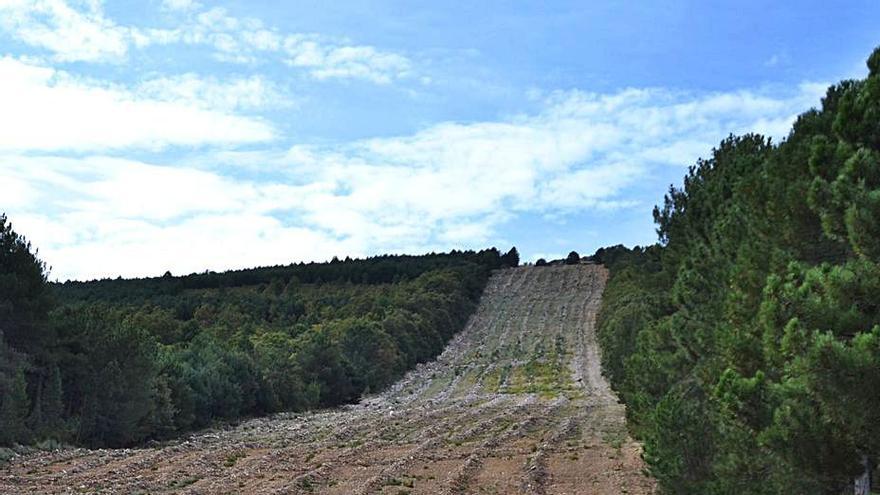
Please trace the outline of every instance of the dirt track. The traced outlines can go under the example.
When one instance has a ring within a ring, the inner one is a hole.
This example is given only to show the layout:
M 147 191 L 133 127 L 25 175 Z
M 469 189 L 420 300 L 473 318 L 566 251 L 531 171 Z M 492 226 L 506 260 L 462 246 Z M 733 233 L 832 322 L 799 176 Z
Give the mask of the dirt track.
M 435 362 L 417 368 L 383 394 L 367 398 L 359 404 L 332 411 L 254 419 L 227 430 L 201 432 L 160 447 L 95 451 L 76 449 L 21 457 L 0 469 L 0 493 L 201 493 L 448 494 L 645 494 L 654 492 L 654 484 L 643 475 L 638 446 L 626 436 L 622 409 L 601 373 L 593 327 L 607 273 L 600 267 L 583 265 L 502 270 L 493 275 L 474 317 Z

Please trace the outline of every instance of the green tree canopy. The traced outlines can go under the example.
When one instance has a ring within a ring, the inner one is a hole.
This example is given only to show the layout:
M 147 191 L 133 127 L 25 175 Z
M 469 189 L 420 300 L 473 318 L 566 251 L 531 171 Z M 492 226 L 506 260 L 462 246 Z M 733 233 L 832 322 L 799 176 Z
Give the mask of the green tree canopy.
M 852 490 L 853 479 L 864 471 L 862 463 L 880 458 L 880 324 L 880 109 L 880 47 L 868 59 L 870 74 L 864 81 L 845 81 L 829 88 L 820 108 L 800 115 L 787 139 L 776 146 L 760 135 L 731 136 L 689 170 L 682 188 L 671 188 L 663 204 L 654 211 L 660 243 L 647 249 L 607 248 L 593 257 L 612 269 L 598 325 L 606 372 L 628 406 L 627 411 L 634 433 L 645 441 L 645 457 L 664 490 L 670 493 L 835 494 Z
M 46 315 L 51 306 L 51 299 L 47 284 L 47 269 L 45 264 L 37 258 L 36 252 L 25 238 L 14 231 L 5 214 L 0 214 L 0 334 L 12 347 L 25 352 L 34 352 L 46 345 Z

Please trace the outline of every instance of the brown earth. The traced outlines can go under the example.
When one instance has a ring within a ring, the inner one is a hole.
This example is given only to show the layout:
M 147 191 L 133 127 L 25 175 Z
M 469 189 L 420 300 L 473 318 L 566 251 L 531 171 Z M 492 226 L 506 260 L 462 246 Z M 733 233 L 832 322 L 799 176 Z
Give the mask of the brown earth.
M 252 420 L 224 430 L 204 431 L 162 446 L 134 449 L 96 450 L 72 449 L 21 456 L 0 469 L 0 493 L 170 493 L 203 494 L 250 493 L 395 494 L 654 494 L 656 485 L 645 475 L 638 445 L 626 435 L 623 410 L 601 373 L 594 324 L 607 274 L 601 266 L 581 266 L 527 267 L 497 271 L 491 278 L 476 314 L 436 361 L 418 367 L 384 393 L 367 398 L 357 405 L 305 414 L 284 414 Z

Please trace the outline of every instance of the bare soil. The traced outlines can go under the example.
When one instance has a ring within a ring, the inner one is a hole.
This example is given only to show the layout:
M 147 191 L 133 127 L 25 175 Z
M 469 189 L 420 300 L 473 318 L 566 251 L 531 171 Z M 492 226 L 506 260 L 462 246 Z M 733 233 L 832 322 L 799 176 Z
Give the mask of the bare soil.
M 167 444 L 139 449 L 71 449 L 20 456 L 0 468 L 0 493 L 152 493 L 211 494 L 251 493 L 282 494 L 655 494 L 655 483 L 645 475 L 639 445 L 626 435 L 623 409 L 602 374 L 594 326 L 607 274 L 601 266 L 579 266 L 527 267 L 497 271 L 491 278 L 478 309 L 463 332 L 456 336 L 438 359 L 413 370 L 385 392 L 340 409 L 302 414 L 282 414 L 248 421 L 228 429 L 203 431 Z

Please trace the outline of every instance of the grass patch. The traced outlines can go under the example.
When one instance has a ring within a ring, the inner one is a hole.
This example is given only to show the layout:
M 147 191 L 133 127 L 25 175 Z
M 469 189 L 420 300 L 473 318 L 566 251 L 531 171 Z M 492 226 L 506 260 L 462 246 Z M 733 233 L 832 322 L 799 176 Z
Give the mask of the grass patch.
M 564 393 L 574 393 L 575 389 L 568 371 L 558 362 L 548 362 L 543 360 L 533 359 L 523 365 L 513 368 L 508 382 L 508 386 L 504 392 L 513 394 L 530 393 L 537 394 L 544 398 L 552 398 Z
M 385 486 L 399 486 L 409 488 L 413 488 L 415 480 L 411 478 L 391 478 L 385 482 Z M 408 491 L 405 492 L 408 493 Z
M 244 452 L 236 452 L 231 454 L 230 454 L 224 459 L 223 466 L 228 468 L 235 466 L 238 460 L 245 457 Z
M 304 491 L 309 492 L 313 492 L 316 488 L 316 484 L 312 479 L 308 477 L 304 477 L 297 482 L 297 487 Z
M 620 450 L 627 437 L 627 432 L 621 429 L 607 432 L 603 435 L 603 440 L 605 443 L 618 450 Z
M 457 394 L 461 392 L 466 392 L 473 388 L 476 384 L 479 377 L 478 371 L 473 368 L 469 367 L 463 374 L 456 385 L 455 392 Z
M 438 393 L 447 387 L 451 382 L 454 377 L 450 374 L 446 374 L 441 376 L 433 376 L 431 383 L 423 395 L 423 396 L 428 397 L 432 396 Z

